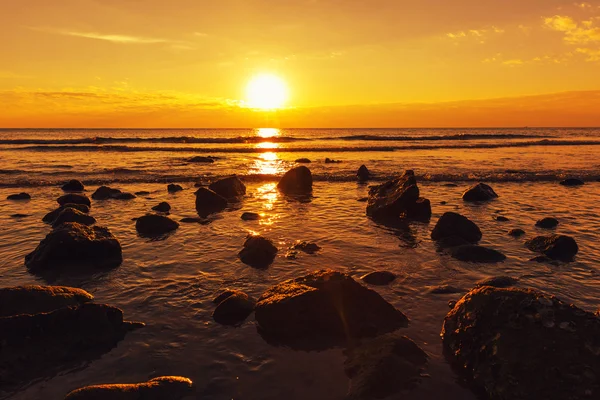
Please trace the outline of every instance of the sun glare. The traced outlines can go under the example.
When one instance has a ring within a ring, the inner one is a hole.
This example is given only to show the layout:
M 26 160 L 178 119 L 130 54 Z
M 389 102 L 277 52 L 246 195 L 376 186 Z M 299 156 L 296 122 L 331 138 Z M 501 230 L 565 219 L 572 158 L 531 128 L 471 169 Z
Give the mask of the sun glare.
M 272 110 L 282 108 L 288 97 L 288 91 L 287 86 L 283 80 L 275 75 L 267 74 L 263 74 L 254 77 L 248 84 L 246 91 L 247 102 L 249 107 L 264 110 Z

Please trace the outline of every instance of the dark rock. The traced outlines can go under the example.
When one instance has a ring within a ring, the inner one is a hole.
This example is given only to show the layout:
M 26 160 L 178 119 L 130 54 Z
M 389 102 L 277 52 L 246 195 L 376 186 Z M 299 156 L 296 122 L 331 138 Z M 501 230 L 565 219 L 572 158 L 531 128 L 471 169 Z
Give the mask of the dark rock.
M 542 255 L 531 258 L 529 261 L 531 262 L 544 263 L 551 263 L 553 260 L 547 256 L 543 255 Z
M 359 181 L 365 181 L 369 180 L 370 176 L 370 172 L 366 166 L 365 165 L 361 165 L 358 170 L 357 173 L 357 177 Z
M 209 189 L 213 191 L 223 197 L 227 199 L 231 199 L 238 198 L 246 194 L 246 188 L 240 179 L 236 176 L 232 176 L 227 178 L 221 179 L 209 185 Z
M 508 233 L 509 236 L 515 237 L 519 237 L 524 235 L 525 233 L 525 231 L 517 228 L 518 229 L 511 229 Z
M 98 268 L 103 267 L 107 268 L 119 266 L 122 261 L 122 250 L 119 242 L 110 232 L 107 228 L 95 226 L 90 227 L 77 223 L 67 223 L 62 224 L 52 231 L 40 243 L 35 250 L 25 257 L 25 265 L 32 271 L 40 271 L 67 265 L 90 265 Z
M 169 203 L 165 202 L 162 202 L 157 205 L 151 208 L 153 210 L 158 212 L 167 213 L 171 210 L 171 207 Z
M 13 194 L 7 196 L 7 200 L 17 200 L 15 201 L 22 200 L 30 200 L 31 198 L 31 197 L 28 193 L 22 192 L 23 193 Z
M 506 222 L 510 221 L 510 219 L 504 216 L 495 216 L 494 219 L 499 222 Z
M 440 205 L 446 205 L 447 203 L 447 201 L 440 201 Z
M 150 192 L 148 191 L 139 191 L 134 193 L 136 194 L 134 195 L 139 196 L 146 196 L 150 195 Z
M 71 208 L 79 211 L 86 214 L 89 213 L 89 207 L 84 204 L 79 204 L 67 203 L 52 211 L 47 214 L 43 217 L 42 221 L 48 223 L 53 223 L 61 212 L 67 208 Z
M 557 225 L 558 227 L 559 221 L 556 219 L 551 217 L 547 217 L 537 221 L 535 225 L 537 227 L 545 229 L 552 229 L 556 228 Z
M 256 302 L 245 293 L 240 291 L 233 291 L 233 293 L 225 297 L 217 306 L 212 316 L 216 322 L 225 325 L 236 325 L 241 323 L 253 312 Z
M 446 317 L 441 333 L 446 354 L 477 391 L 494 400 L 513 399 L 581 400 L 594 398 L 600 389 L 600 319 L 590 313 L 563 302 L 556 298 L 530 289 L 501 289 L 489 287 L 482 287 L 471 291 L 461 299 Z
M 312 193 L 312 183 L 313 181 L 311 172 L 306 166 L 300 166 L 291 169 L 285 173 L 279 182 L 277 187 L 282 193 L 290 195 L 307 195 Z
M 327 164 L 336 163 L 341 163 L 341 161 L 337 160 L 329 159 L 331 158 L 326 158 L 324 162 Z
M 434 294 L 453 294 L 460 293 L 464 292 L 464 290 L 450 285 L 442 285 L 438 286 L 432 287 L 429 289 L 429 293 Z
M 82 182 L 74 179 L 69 181 L 62 186 L 62 190 L 66 192 L 81 192 L 85 190 L 85 188 Z
M 161 376 L 144 383 L 130 384 L 109 384 L 89 386 L 72 391 L 65 398 L 65 400 L 180 400 L 194 393 L 193 384 L 191 380 L 185 377 L 173 376 Z
M 476 286 L 479 287 L 486 286 L 490 286 L 498 288 L 504 288 L 516 285 L 518 283 L 518 279 L 508 276 L 500 276 L 496 277 L 492 277 L 481 280 L 477 282 Z
M 425 198 L 420 197 L 415 203 L 408 206 L 406 213 L 411 219 L 422 221 L 430 221 L 432 214 L 431 204 L 429 200 Z
M 173 220 L 168 217 L 161 215 L 152 214 L 148 214 L 138 218 L 136 222 L 136 229 L 139 234 L 145 236 L 158 236 L 174 231 L 179 228 L 179 223 Z
M 59 205 L 64 206 L 67 204 L 78 204 L 87 206 L 88 208 L 91 207 L 91 203 L 90 199 L 86 196 L 81 194 L 69 193 L 58 198 L 57 201 Z
M 175 184 L 169 184 L 167 187 L 168 194 L 169 193 L 174 193 L 178 192 L 183 191 L 183 187 L 181 185 Z
M 255 310 L 255 316 L 261 333 L 268 341 L 288 345 L 294 348 L 315 349 L 324 349 L 332 346 L 352 344 L 358 338 L 371 337 L 386 333 L 408 325 L 407 317 L 382 298 L 379 294 L 365 287 L 346 274 L 330 270 L 316 271 L 304 277 L 285 281 L 269 289 L 259 298 Z
M 96 223 L 96 219 L 74 208 L 69 207 L 65 207 L 58 215 L 52 223 L 53 228 L 56 228 L 63 223 L 74 222 L 84 225 L 92 225 Z
M 136 198 L 136 197 L 134 194 L 122 192 L 114 197 L 114 199 L 119 200 L 130 200 Z
M 92 199 L 97 200 L 104 200 L 113 199 L 122 194 L 121 190 L 108 187 L 109 186 L 100 186 L 92 195 Z
M 274 260 L 278 250 L 271 240 L 260 236 L 249 236 L 244 244 L 244 248 L 238 254 L 241 261 L 246 264 L 256 268 L 267 268 Z
M 467 262 L 494 263 L 504 261 L 507 257 L 498 251 L 493 249 L 477 245 L 470 244 L 468 245 L 464 245 L 451 248 L 450 253 L 452 257 L 461 261 Z
M 446 212 L 439 219 L 431 234 L 431 238 L 434 240 L 440 240 L 452 236 L 460 237 L 471 243 L 477 243 L 482 237 L 482 233 L 478 226 L 467 218 L 459 214 L 452 212 Z
M 185 217 L 180 220 L 180 222 L 185 223 L 204 223 L 207 221 L 203 218 L 197 217 Z
M 307 158 L 300 158 L 294 161 L 297 163 L 311 163 L 311 160 Z
M 396 275 L 394 273 L 387 271 L 374 271 L 362 276 L 360 279 L 369 284 L 374 285 L 386 285 L 390 283 L 396 279 Z
M 401 177 L 385 183 L 381 185 L 371 187 L 369 191 L 369 198 L 366 211 L 368 216 L 378 220 L 391 220 L 403 217 L 408 218 L 422 219 L 423 216 L 431 213 L 429 200 L 419 198 L 419 191 L 413 171 L 407 170 Z
M 585 184 L 585 182 L 579 179 L 575 178 L 569 178 L 560 182 L 560 185 L 567 186 L 581 186 Z
M 288 259 L 293 259 L 293 260 L 297 259 L 298 253 L 298 251 L 289 251 L 285 254 L 285 258 Z
M 578 250 L 578 246 L 575 240 L 571 237 L 564 235 L 553 235 L 549 236 L 539 236 L 526 242 L 526 246 L 530 251 L 542 253 L 552 259 L 563 261 L 572 261 Z
M 368 199 L 368 197 L 365 197 L 357 199 L 358 202 L 368 202 L 369 197 Z
M 218 305 L 220 303 L 226 299 L 234 294 L 239 293 L 240 291 L 233 289 L 225 289 L 225 290 L 215 297 L 212 301 L 213 303 Z
M 453 309 L 455 306 L 457 302 L 458 301 L 451 300 L 449 302 L 448 300 L 448 305 L 450 309 Z
M 198 163 L 214 163 L 215 161 L 215 159 L 211 157 L 199 156 L 194 156 L 188 160 L 189 162 Z
M 93 296 L 87 292 L 81 289 L 59 286 L 39 286 L 21 286 L 4 288 L 0 288 L 0 317 L 12 316 L 22 314 L 36 314 L 49 312 L 60 308 L 72 306 L 77 306 L 92 300 Z
M 222 211 L 227 207 L 228 203 L 226 199 L 213 191 L 209 189 L 201 187 L 195 192 L 196 198 L 195 204 L 197 212 L 200 216 L 204 218 L 213 213 L 216 213 Z
M 322 248 L 315 243 L 304 241 L 297 241 L 292 247 L 293 250 L 298 250 L 304 252 L 308 254 L 313 254 L 321 249 Z
M 465 191 L 462 196 L 463 200 L 469 202 L 486 201 L 491 200 L 499 197 L 495 192 L 490 186 L 483 183 L 478 183 Z
M 347 358 L 344 364 L 345 373 L 351 379 L 349 391 L 346 399 L 351 400 L 366 400 L 387 398 L 397 393 L 415 388 L 421 380 L 427 363 L 427 354 L 414 342 L 399 332 L 394 332 L 363 342 L 360 346 L 347 350 Z
M 258 213 L 250 212 L 245 212 L 241 215 L 241 219 L 245 221 L 249 221 L 258 220 L 260 219 L 260 215 Z

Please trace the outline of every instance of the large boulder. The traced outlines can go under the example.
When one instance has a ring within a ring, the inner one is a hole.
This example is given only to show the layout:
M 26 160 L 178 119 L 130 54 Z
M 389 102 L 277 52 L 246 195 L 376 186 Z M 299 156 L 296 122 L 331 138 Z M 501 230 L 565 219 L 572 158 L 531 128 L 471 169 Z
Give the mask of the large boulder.
M 134 384 L 111 384 L 95 385 L 82 388 L 70 392 L 65 398 L 65 400 L 179 400 L 194 393 L 192 381 L 188 378 L 177 376 L 164 376 L 151 379 L 147 382 Z
M 298 166 L 287 171 L 280 180 L 277 187 L 282 193 L 289 195 L 307 195 L 312 193 L 312 188 L 313 178 L 310 169 L 305 166 Z
M 536 399 L 559 400 L 579 400 L 597 398 L 600 393 L 600 317 L 563 302 L 555 297 L 532 290 L 522 289 L 501 289 L 489 287 L 473 289 L 459 301 L 445 318 L 442 330 L 443 343 L 448 357 L 472 384 L 476 390 L 491 400 L 523 400 Z
M 80 194 L 73 193 L 69 193 L 62 196 L 57 199 L 57 201 L 60 206 L 64 206 L 67 204 L 78 204 L 87 206 L 88 208 L 91 207 L 91 201 L 87 196 Z
M 62 190 L 66 192 L 81 192 L 85 190 L 85 188 L 82 182 L 78 180 L 74 179 L 69 181 L 62 186 Z
M 579 179 L 575 178 L 568 178 L 560 182 L 560 185 L 567 186 L 572 186 L 570 187 L 577 186 L 581 186 L 585 184 L 585 182 Z
M 64 223 L 71 222 L 76 222 L 83 225 L 92 225 L 96 223 L 96 219 L 93 217 L 74 208 L 69 207 L 65 207 L 56 217 L 52 223 L 52 226 L 55 228 Z
M 71 266 L 84 264 L 96 267 L 116 267 L 122 263 L 122 250 L 119 242 L 110 232 L 107 228 L 95 226 L 90 227 L 77 223 L 63 223 L 47 235 L 40 243 L 35 250 L 25 257 L 25 265 L 32 271 L 41 271 L 57 267 L 71 265 Z
M 357 179 L 362 182 L 369 180 L 370 176 L 370 172 L 366 166 L 365 165 L 361 165 L 357 171 Z
M 431 212 L 430 201 L 420 198 L 420 193 L 413 170 L 407 170 L 401 177 L 377 186 L 372 187 L 369 191 L 369 197 L 366 211 L 367 215 L 375 219 L 382 220 L 393 220 L 399 218 L 427 219 L 430 218 Z
M 244 248 L 239 252 L 238 256 L 243 263 L 256 268 L 267 268 L 274 260 L 278 250 L 271 240 L 258 235 L 254 235 L 247 238 L 244 244 Z
M 136 221 L 136 229 L 139 234 L 143 236 L 159 236 L 174 231 L 179 228 L 179 223 L 164 215 L 149 214 L 139 217 Z
M 575 240 L 571 237 L 564 235 L 552 235 L 548 236 L 539 236 L 527 241 L 525 245 L 529 250 L 543 254 L 551 259 L 563 261 L 572 261 L 578 251 L 578 246 Z
M 243 292 L 236 290 L 229 290 L 218 296 L 215 300 L 218 304 L 212 316 L 216 322 L 225 325 L 236 325 L 241 323 L 251 314 L 255 307 L 256 301 Z
M 470 243 L 477 243 L 482 237 L 481 231 L 477 225 L 467 218 L 459 214 L 452 212 L 446 212 L 439 219 L 431 234 L 431 239 L 438 241 L 446 238 L 457 237 L 465 240 Z
M 222 211 L 227 207 L 228 203 L 226 199 L 213 191 L 207 188 L 202 187 L 197 190 L 195 194 L 196 196 L 195 205 L 198 215 L 204 218 L 211 214 L 216 213 Z
M 483 183 L 478 183 L 465 191 L 462 196 L 462 200 L 469 202 L 486 201 L 491 200 L 499 197 L 496 193 L 490 186 Z
M 31 198 L 31 197 L 28 193 L 22 192 L 21 193 L 8 195 L 7 198 L 7 200 L 19 201 L 20 200 L 30 200 Z
M 84 204 L 79 204 L 67 203 L 48 213 L 41 220 L 46 223 L 53 223 L 61 212 L 68 208 L 74 209 L 79 211 L 85 214 L 89 213 L 90 207 Z
M 504 261 L 507 256 L 496 250 L 478 245 L 469 244 L 450 248 L 450 253 L 452 257 L 461 261 L 467 262 L 494 263 Z
M 386 333 L 408 325 L 407 317 L 375 292 L 357 282 L 347 274 L 331 270 L 321 270 L 296 279 L 287 280 L 270 288 L 259 298 L 255 308 L 255 316 L 261 333 L 267 340 L 298 348 L 313 349 L 321 349 L 335 346 L 353 344 L 358 338 L 371 337 Z
M 22 314 L 35 314 L 49 312 L 63 307 L 76 306 L 89 302 L 93 299 L 92 295 L 81 289 L 59 286 L 41 286 L 33 285 L 31 286 L 23 286 L 0 288 L 0 318 Z
M 223 197 L 227 199 L 232 199 L 240 197 L 246 194 L 246 188 L 240 179 L 236 176 L 232 176 L 216 181 L 209 185 L 209 189 L 213 191 Z
M 92 195 L 92 199 L 97 200 L 106 200 L 110 199 L 123 200 L 128 200 L 132 199 L 136 197 L 134 194 L 123 192 L 121 190 L 108 187 L 109 186 L 100 186 Z

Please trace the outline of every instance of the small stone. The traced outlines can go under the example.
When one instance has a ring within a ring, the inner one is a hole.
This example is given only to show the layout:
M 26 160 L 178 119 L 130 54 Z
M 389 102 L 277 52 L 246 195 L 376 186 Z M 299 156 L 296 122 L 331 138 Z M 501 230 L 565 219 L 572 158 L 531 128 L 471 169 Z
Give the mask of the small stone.
M 370 176 L 370 172 L 366 166 L 365 165 L 361 165 L 358 170 L 357 173 L 357 177 L 359 181 L 364 181 L 362 182 L 369 180 Z
M 579 179 L 575 178 L 569 178 L 560 182 L 560 185 L 567 186 L 572 186 L 570 187 L 577 186 L 581 186 L 585 184 L 585 182 Z
M 163 215 L 148 214 L 138 218 L 136 222 L 136 229 L 139 234 L 145 236 L 158 236 L 177 230 L 179 226 L 177 222 Z
M 300 158 L 294 161 L 297 163 L 311 163 L 311 160 L 307 158 Z
M 517 228 L 513 229 L 511 229 L 508 233 L 509 236 L 515 237 L 519 237 L 524 235 L 525 233 L 525 231 L 521 229 Z
M 181 185 L 175 184 L 169 184 L 167 187 L 168 194 L 169 193 L 174 193 L 178 192 L 183 191 L 183 187 Z
M 374 271 L 362 276 L 360 279 L 369 284 L 374 285 L 386 285 L 390 283 L 396 279 L 396 275 L 394 273 L 387 271 Z
M 148 191 L 139 191 L 134 193 L 136 194 L 134 195 L 139 196 L 146 196 L 150 195 L 150 192 Z
M 157 205 L 151 208 L 153 210 L 158 212 L 167 213 L 171 210 L 171 207 L 169 203 L 165 202 L 162 202 Z
M 508 218 L 504 216 L 495 216 L 494 219 L 499 222 L 506 222 L 510 221 L 509 218 Z
M 83 184 L 78 180 L 73 179 L 69 181 L 62 186 L 62 190 L 66 192 L 80 192 L 85 190 L 85 188 Z
M 190 162 L 197 163 L 214 163 L 215 161 L 215 159 L 211 157 L 199 156 L 195 156 L 187 160 Z
M 320 250 L 322 248 L 315 243 L 304 241 L 297 241 L 292 247 L 291 249 L 296 250 L 298 250 L 304 252 L 308 254 L 313 254 Z
M 245 221 L 251 221 L 258 220 L 260 219 L 260 215 L 258 213 L 250 212 L 245 212 L 241 215 L 241 219 Z
M 28 193 L 22 192 L 23 193 L 13 194 L 7 196 L 7 200 L 13 200 L 17 201 L 24 200 L 30 200 L 31 198 L 31 197 Z
M 535 225 L 540 228 L 547 229 L 554 229 L 557 225 L 558 227 L 559 221 L 556 219 L 551 217 L 547 217 L 537 221 Z
M 244 244 L 244 248 L 238 254 L 241 261 L 246 264 L 256 268 L 267 268 L 274 260 L 278 250 L 271 240 L 258 235 L 248 237 Z

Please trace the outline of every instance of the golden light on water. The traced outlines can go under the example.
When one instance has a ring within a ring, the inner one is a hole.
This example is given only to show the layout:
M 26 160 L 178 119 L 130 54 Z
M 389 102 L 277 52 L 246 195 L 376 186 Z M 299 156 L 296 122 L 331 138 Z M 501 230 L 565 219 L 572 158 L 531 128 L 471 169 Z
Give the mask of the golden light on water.
M 256 143 L 256 148 L 261 149 L 276 149 L 279 147 L 279 143 L 267 142 Z
M 280 135 L 280 130 L 276 128 L 259 128 L 256 130 L 257 136 L 258 136 L 262 138 L 269 138 L 276 137 Z
M 248 107 L 263 110 L 275 110 L 283 107 L 288 99 L 288 89 L 286 84 L 280 77 L 270 74 L 261 74 L 252 78 L 248 84 L 246 90 L 246 98 Z
M 256 196 L 262 203 L 265 211 L 273 211 L 274 205 L 278 198 L 279 194 L 276 183 L 266 183 L 257 188 L 257 192 Z M 261 213 L 262 219 L 261 217 L 260 224 L 263 225 L 272 225 L 276 220 L 280 218 L 279 214 L 267 213 Z

